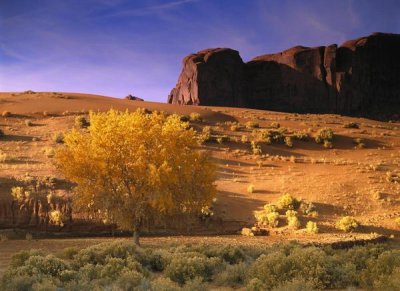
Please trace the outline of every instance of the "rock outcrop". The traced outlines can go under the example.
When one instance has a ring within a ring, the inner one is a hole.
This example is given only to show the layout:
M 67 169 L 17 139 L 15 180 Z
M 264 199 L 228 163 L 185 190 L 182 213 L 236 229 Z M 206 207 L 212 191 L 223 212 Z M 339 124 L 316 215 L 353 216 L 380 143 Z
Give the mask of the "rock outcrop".
M 123 99 L 125 99 L 135 101 L 143 101 L 145 100 L 136 96 L 134 96 L 130 94 L 128 95 Z
M 334 45 L 310 48 L 297 46 L 279 53 L 259 56 L 245 64 L 237 51 L 225 48 L 204 50 L 186 57 L 183 61 L 183 68 L 176 86 L 168 97 L 168 103 L 181 104 L 245 107 L 292 112 L 331 113 L 389 118 L 400 113 L 400 35 L 396 34 L 375 33 L 369 36 L 346 42 L 340 46 Z

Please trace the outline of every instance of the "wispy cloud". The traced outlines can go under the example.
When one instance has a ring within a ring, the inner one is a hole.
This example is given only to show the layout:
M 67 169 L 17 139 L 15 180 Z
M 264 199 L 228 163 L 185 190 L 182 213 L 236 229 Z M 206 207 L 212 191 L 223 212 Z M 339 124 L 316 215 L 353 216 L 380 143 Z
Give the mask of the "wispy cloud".
M 201 1 L 199 0 L 178 0 L 180 1 L 175 1 L 162 4 L 155 5 L 142 7 L 120 11 L 110 14 L 106 15 L 109 17 L 114 17 L 135 16 L 140 16 L 149 15 L 151 14 L 163 12 L 177 7 L 186 4 Z

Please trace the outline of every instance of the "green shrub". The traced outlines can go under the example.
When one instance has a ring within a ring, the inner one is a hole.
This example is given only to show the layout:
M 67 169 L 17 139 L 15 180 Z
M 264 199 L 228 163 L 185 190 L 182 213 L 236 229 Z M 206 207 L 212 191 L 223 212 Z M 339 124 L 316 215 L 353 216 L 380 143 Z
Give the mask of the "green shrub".
M 354 218 L 350 216 L 346 216 L 341 218 L 336 222 L 336 228 L 345 232 L 350 232 L 356 230 L 359 226 L 359 222 Z
M 296 210 L 300 207 L 301 201 L 291 196 L 290 194 L 286 193 L 280 197 L 277 202 L 277 205 L 279 209 L 286 210 Z
M 332 129 L 328 128 L 321 128 L 317 133 L 315 140 L 317 143 L 321 143 L 325 144 L 325 142 L 331 142 L 332 144 L 334 137 L 334 133 Z

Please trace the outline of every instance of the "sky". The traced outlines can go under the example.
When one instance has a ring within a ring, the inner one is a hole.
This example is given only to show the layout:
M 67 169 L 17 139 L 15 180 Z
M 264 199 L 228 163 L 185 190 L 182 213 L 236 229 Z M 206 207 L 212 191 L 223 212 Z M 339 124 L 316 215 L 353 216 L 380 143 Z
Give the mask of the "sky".
M 245 62 L 261 54 L 278 52 L 296 45 L 312 46 L 340 44 L 346 40 L 368 35 L 374 32 L 400 33 L 400 0 L 337 0 L 333 1 L 315 0 L 124 0 L 0 0 L 0 91 L 24 91 L 30 89 L 36 91 L 79 92 L 121 97 L 132 94 L 148 101 L 166 102 L 169 92 L 175 85 L 182 67 L 182 59 L 187 55 L 206 48 L 227 47 L 238 50 Z

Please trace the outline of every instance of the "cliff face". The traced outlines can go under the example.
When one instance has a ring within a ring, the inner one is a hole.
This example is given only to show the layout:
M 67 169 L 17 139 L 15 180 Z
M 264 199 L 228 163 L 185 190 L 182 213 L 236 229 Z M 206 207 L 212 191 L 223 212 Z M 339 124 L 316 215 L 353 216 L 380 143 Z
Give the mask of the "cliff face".
M 334 45 L 311 48 L 298 46 L 276 54 L 270 54 L 257 57 L 247 63 L 243 63 L 238 52 L 230 49 L 209 49 L 186 57 L 183 62 L 183 68 L 176 86 L 168 97 L 168 103 L 244 107 L 294 112 L 332 113 L 362 115 L 369 115 L 379 117 L 390 117 L 400 112 L 400 35 L 377 33 L 370 36 L 348 41 L 339 47 Z

